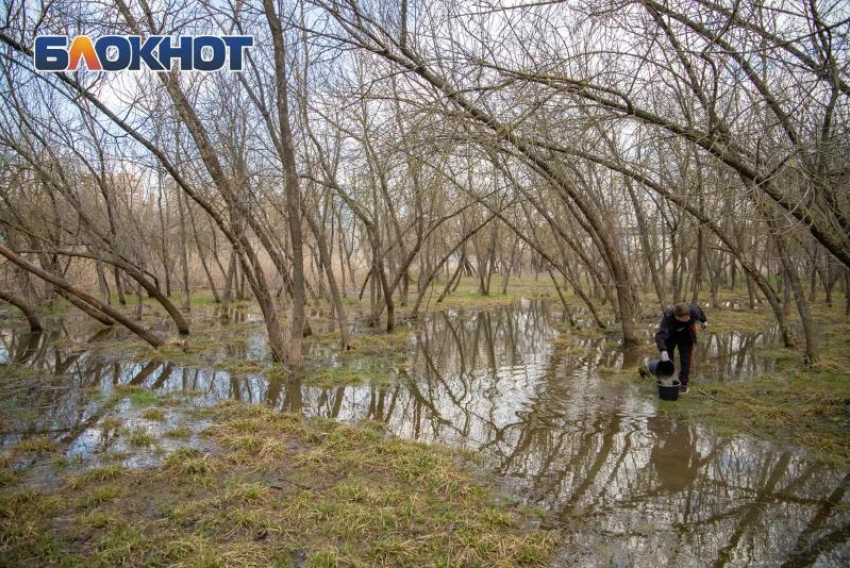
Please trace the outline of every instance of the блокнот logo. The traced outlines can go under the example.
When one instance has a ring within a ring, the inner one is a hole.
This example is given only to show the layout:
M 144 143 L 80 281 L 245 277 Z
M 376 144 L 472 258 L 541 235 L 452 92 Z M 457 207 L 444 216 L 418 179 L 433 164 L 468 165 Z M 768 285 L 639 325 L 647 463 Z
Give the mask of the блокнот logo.
M 154 71 L 169 71 L 176 59 L 181 70 L 212 71 L 223 69 L 231 71 L 241 71 L 243 67 L 243 50 L 253 46 L 253 36 L 150 36 L 144 39 L 136 35 L 107 35 L 94 40 L 84 34 L 71 39 L 67 36 L 51 35 L 35 37 L 33 53 L 35 69 L 39 71 L 57 72 L 77 70 L 82 62 L 90 71 L 118 71 L 125 70 L 138 71 L 145 67 Z

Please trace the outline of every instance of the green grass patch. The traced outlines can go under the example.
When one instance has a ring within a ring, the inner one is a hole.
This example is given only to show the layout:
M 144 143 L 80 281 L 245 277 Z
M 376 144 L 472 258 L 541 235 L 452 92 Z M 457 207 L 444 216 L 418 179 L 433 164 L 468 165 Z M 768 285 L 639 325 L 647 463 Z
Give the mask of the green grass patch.
M 659 402 L 661 412 L 665 415 L 699 421 L 709 425 L 719 433 L 729 435 L 745 432 L 761 437 L 790 442 L 809 449 L 818 460 L 850 466 L 850 374 L 843 370 L 827 369 L 804 369 L 798 367 L 764 375 L 745 381 L 702 381 L 692 387 L 689 393 L 674 403 Z
M 183 447 L 168 455 L 160 468 L 132 472 L 116 467 L 96 468 L 75 477 L 60 473 L 66 481 L 53 491 L 28 489 L 26 479 L 12 479 L 0 502 L 0 535 L 6 563 L 39 565 L 82 562 L 87 565 L 286 566 L 302 554 L 311 566 L 400 566 L 447 565 L 470 566 L 545 566 L 555 545 L 554 533 L 538 529 L 539 518 L 531 511 L 506 504 L 476 477 L 476 469 L 450 450 L 389 437 L 379 425 L 368 423 L 352 428 L 329 420 L 310 420 L 260 407 L 228 402 L 203 411 L 213 425 L 205 434 L 219 448 L 212 453 Z
M 361 359 L 368 356 L 380 357 L 388 360 L 402 355 L 408 350 L 416 332 L 415 326 L 410 324 L 400 324 L 390 333 L 376 331 L 357 333 L 350 336 L 350 350 L 342 354 L 348 359 Z M 312 337 L 308 340 L 317 342 L 324 347 L 334 349 L 339 348 L 339 332 L 331 332 Z
M 125 492 L 125 488 L 114 484 L 106 484 L 108 485 L 96 486 L 89 492 L 85 493 L 77 499 L 77 506 L 82 509 L 90 509 L 116 500 Z
M 431 301 L 426 305 L 428 294 L 423 301 L 423 308 L 434 309 L 461 308 L 507 304 L 522 298 L 541 298 L 546 297 L 557 298 L 557 294 L 548 275 L 542 275 L 536 280 L 532 277 L 519 277 L 511 276 L 506 294 L 502 293 L 501 285 L 502 279 L 500 275 L 494 275 L 490 288 L 490 293 L 486 295 L 480 292 L 478 277 L 463 277 L 455 290 L 447 295 L 441 303 L 436 302 L 443 290 L 444 283 L 432 283 L 432 290 Z M 399 307 L 398 312 L 403 315 L 408 312 L 415 303 L 415 295 L 406 307 Z
M 363 368 L 349 366 L 335 367 L 325 367 L 308 371 L 304 376 L 305 384 L 320 386 L 330 388 L 338 386 L 371 384 L 378 386 L 387 386 L 393 383 L 393 373 L 386 367 L 370 366 Z
M 156 437 L 150 434 L 147 429 L 140 427 L 135 427 L 126 432 L 126 439 L 129 445 L 135 448 L 148 448 L 155 445 L 157 441 Z
M 72 477 L 67 480 L 68 489 L 75 490 L 90 486 L 115 481 L 129 473 L 125 468 L 118 466 L 107 466 L 105 467 L 95 468 L 75 477 Z
M 161 422 L 165 420 L 165 411 L 160 408 L 147 408 L 141 415 L 143 419 L 154 421 Z
M 763 332 L 775 324 L 773 313 L 763 308 L 754 310 L 722 308 L 706 308 L 706 314 L 709 320 L 709 329 L 699 333 L 726 333 L 733 332 L 743 334 L 753 334 Z
M 115 388 L 113 397 L 116 402 L 125 399 L 135 406 L 146 406 L 161 405 L 165 403 L 165 399 L 159 395 L 143 387 L 135 385 L 120 385 Z
M 193 433 L 192 429 L 187 426 L 179 426 L 165 432 L 164 435 L 165 437 L 173 439 L 186 439 L 191 437 Z
M 31 454 L 43 454 L 51 452 L 58 448 L 58 444 L 57 443 L 44 436 L 38 436 L 23 439 L 12 447 L 12 453 L 18 454 L 22 454 L 26 453 Z
M 72 306 L 68 301 L 63 298 L 57 297 L 48 303 L 42 304 L 36 308 L 39 313 L 44 316 L 61 316 L 68 312 Z

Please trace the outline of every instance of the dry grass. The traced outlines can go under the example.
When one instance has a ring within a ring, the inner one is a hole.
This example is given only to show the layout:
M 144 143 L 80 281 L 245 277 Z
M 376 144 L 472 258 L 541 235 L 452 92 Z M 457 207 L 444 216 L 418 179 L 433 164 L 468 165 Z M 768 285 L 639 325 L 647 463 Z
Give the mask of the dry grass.
M 11 450 L 13 454 L 43 454 L 51 452 L 57 448 L 57 444 L 44 436 L 39 436 L 37 437 L 25 438 L 13 446 Z
M 165 411 L 160 408 L 149 408 L 142 412 L 142 418 L 152 421 L 161 422 L 165 420 Z

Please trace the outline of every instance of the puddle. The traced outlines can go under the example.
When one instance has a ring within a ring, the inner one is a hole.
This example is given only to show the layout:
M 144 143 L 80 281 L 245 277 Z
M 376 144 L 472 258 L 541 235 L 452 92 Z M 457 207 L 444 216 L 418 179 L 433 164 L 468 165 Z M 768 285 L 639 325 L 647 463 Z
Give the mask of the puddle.
M 406 346 L 380 371 L 394 379 L 386 383 L 326 388 L 291 380 L 269 382 L 258 373 L 237 377 L 220 370 L 183 368 L 159 362 L 122 362 L 94 356 L 83 347 L 92 334 L 73 326 L 35 337 L 3 330 L 0 360 L 24 362 L 37 370 L 38 388 L 21 387 L 8 393 L 1 406 L 3 446 L 27 436 L 45 434 L 65 444 L 70 455 L 115 451 L 97 425 L 107 397 L 120 385 L 137 385 L 161 394 L 193 392 L 202 404 L 228 399 L 267 404 L 282 410 L 349 421 L 375 419 L 399 436 L 481 452 L 519 498 L 548 510 L 563 534 L 563 548 L 555 563 L 572 566 L 741 566 L 745 565 L 844 566 L 850 562 L 850 473 L 808 460 L 803 453 L 749 438 L 722 438 L 697 425 L 658 417 L 647 390 L 607 379 L 603 370 L 641 362 L 625 361 L 615 339 L 576 339 L 568 349 L 557 348 L 561 318 L 556 305 L 542 301 L 524 301 L 485 310 L 454 310 L 431 314 L 417 325 Z M 775 368 L 776 360 L 760 356 L 759 347 L 777 346 L 779 334 L 772 329 L 756 334 L 700 334 L 693 384 L 707 376 L 727 380 L 742 380 Z M 220 354 L 232 359 L 261 360 L 268 355 L 259 325 L 242 348 Z M 314 343 L 311 356 L 334 366 L 377 365 L 361 355 L 343 355 Z M 179 424 L 146 420 L 126 406 L 132 425 L 158 434 Z M 250 322 L 253 315 L 242 309 L 230 321 Z M 158 459 L 143 456 L 130 466 L 147 467 Z M 651 342 L 652 326 L 646 324 L 646 342 Z

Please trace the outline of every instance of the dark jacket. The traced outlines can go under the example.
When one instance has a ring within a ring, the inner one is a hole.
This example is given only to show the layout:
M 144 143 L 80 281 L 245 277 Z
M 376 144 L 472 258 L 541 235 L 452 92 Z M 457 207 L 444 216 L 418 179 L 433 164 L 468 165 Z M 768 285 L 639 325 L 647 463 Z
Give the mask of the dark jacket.
M 673 308 L 669 307 L 665 310 L 657 331 L 655 335 L 655 340 L 659 351 L 667 351 L 667 341 L 680 333 L 688 333 L 692 342 L 696 342 L 696 322 L 706 322 L 707 319 L 702 309 L 695 305 L 690 305 L 690 320 L 687 322 L 681 322 L 676 319 Z

